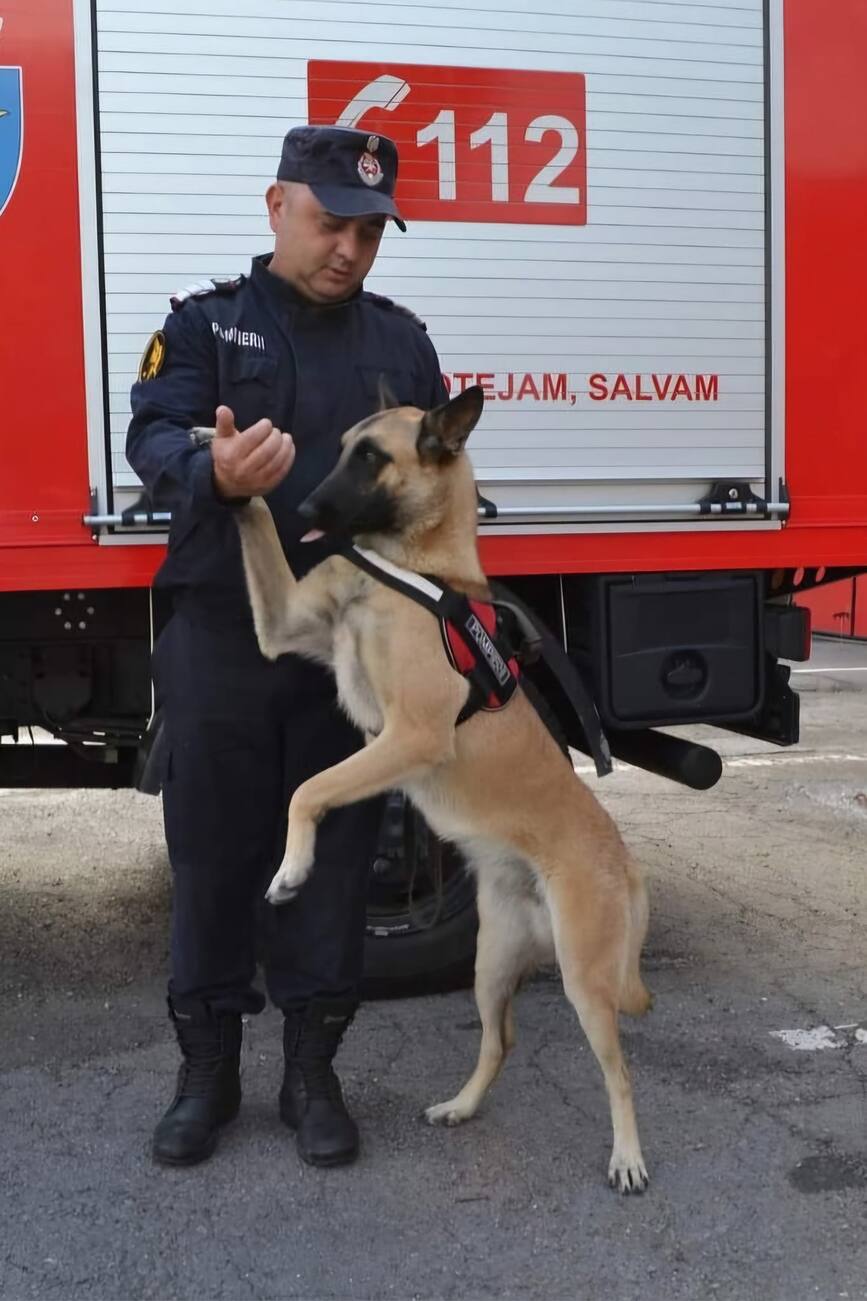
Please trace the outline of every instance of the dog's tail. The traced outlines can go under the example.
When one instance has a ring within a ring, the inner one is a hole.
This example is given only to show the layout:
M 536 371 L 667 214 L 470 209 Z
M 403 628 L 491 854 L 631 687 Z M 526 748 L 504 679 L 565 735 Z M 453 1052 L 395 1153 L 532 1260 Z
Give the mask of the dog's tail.
M 630 858 L 627 863 L 627 878 L 629 894 L 629 931 L 625 970 L 620 999 L 620 1010 L 630 1015 L 642 1015 L 649 1011 L 653 1004 L 653 996 L 644 984 L 640 972 L 640 955 L 648 927 L 649 911 L 647 891 L 641 872 L 637 864 Z

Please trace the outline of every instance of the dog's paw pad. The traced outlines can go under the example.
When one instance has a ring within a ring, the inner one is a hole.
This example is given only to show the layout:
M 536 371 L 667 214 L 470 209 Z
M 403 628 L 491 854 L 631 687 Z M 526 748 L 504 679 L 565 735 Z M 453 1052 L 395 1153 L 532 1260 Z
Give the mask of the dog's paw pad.
M 638 1195 L 643 1193 L 649 1185 L 649 1177 L 643 1162 L 640 1158 L 633 1161 L 617 1161 L 613 1159 L 609 1167 L 608 1180 L 611 1188 L 624 1195 Z

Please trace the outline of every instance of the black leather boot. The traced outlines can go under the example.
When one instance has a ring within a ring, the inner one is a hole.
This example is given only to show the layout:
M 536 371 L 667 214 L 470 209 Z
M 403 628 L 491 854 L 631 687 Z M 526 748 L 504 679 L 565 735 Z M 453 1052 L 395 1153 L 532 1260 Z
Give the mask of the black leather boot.
M 316 1166 L 330 1166 L 348 1163 L 356 1158 L 359 1148 L 358 1128 L 346 1109 L 339 1081 L 332 1067 L 332 1061 L 345 1031 L 358 1007 L 355 1001 L 316 999 L 300 1008 L 284 1012 L 284 1043 L 285 1073 L 280 1095 L 280 1115 L 285 1124 L 297 1132 L 297 1150 L 303 1161 Z
M 237 1116 L 241 1099 L 240 1074 L 240 1054 L 242 1038 L 241 1016 L 236 1013 L 214 1013 L 204 1004 L 169 999 L 169 1012 L 174 1024 L 182 1056 L 174 1099 L 155 1129 L 152 1152 L 154 1159 L 161 1164 L 180 1166 L 195 1164 L 211 1156 L 217 1144 L 219 1128 Z

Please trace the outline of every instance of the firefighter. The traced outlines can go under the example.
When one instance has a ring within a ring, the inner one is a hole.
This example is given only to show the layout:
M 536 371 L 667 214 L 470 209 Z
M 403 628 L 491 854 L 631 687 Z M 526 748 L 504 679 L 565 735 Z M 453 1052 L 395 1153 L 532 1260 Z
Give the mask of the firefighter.
M 388 138 L 353 129 L 303 126 L 286 134 L 276 179 L 265 195 L 275 252 L 254 258 L 249 275 L 191 286 L 171 299 L 172 311 L 145 351 L 132 393 L 126 456 L 153 500 L 173 511 L 168 553 L 155 584 L 171 593 L 173 614 L 154 648 L 154 682 L 167 742 L 163 790 L 164 822 L 174 884 L 168 1005 L 182 1057 L 175 1098 L 154 1131 L 153 1156 L 161 1164 L 190 1165 L 212 1155 L 220 1127 L 239 1111 L 242 1016 L 262 1011 L 266 999 L 255 983 L 257 915 L 262 921 L 266 993 L 284 1015 L 284 1076 L 279 1098 L 280 1117 L 295 1130 L 299 1156 L 315 1166 L 348 1163 L 358 1152 L 358 1130 L 343 1101 L 332 1059 L 359 1003 L 368 870 L 375 851 L 383 809 L 378 799 L 330 813 L 318 828 L 315 868 L 295 901 L 279 907 L 258 906 L 283 854 L 289 796 L 303 780 L 357 750 L 362 738 L 338 710 L 333 679 L 325 670 L 289 654 L 270 664 L 259 653 L 246 594 L 232 503 L 265 494 L 293 569 L 299 576 L 327 554 L 327 543 L 299 543 L 306 528 L 295 509 L 336 463 L 341 433 L 377 409 L 380 376 L 398 401 L 427 409 L 447 397 L 437 357 L 423 324 L 407 310 L 362 288 L 389 220 L 406 231 L 394 198 L 399 157 Z M 216 425 L 219 434 L 210 450 L 192 446 L 190 428 Z

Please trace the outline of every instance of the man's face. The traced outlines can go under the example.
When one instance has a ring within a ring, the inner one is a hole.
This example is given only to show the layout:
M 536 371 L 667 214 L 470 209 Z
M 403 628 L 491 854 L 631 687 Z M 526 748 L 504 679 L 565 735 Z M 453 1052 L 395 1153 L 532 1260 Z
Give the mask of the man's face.
M 381 215 L 352 218 L 337 217 L 324 209 L 307 186 L 298 183 L 276 182 L 269 187 L 266 197 L 271 228 L 275 235 L 275 253 L 270 267 L 311 301 L 324 304 L 339 302 L 351 296 L 365 279 L 376 257 L 387 218 Z

